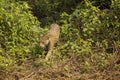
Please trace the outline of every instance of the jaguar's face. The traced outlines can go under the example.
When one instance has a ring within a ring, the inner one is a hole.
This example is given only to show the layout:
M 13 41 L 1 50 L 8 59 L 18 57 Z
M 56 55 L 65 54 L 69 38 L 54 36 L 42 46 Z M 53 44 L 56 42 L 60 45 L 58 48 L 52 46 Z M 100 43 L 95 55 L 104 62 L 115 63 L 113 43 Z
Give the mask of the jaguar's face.
M 40 43 L 40 47 L 44 49 L 45 48 L 45 44 L 44 43 Z
M 40 42 L 40 47 L 43 49 L 45 49 L 49 42 L 49 40 L 45 40 Z

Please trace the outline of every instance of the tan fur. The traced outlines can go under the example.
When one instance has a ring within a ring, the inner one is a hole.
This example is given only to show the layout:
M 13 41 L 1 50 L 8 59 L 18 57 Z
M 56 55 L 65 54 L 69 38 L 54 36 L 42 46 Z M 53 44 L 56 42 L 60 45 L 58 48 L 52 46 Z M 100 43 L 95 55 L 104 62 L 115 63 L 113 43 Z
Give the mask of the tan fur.
M 57 43 L 59 41 L 60 29 L 58 24 L 51 24 L 50 29 L 45 35 L 40 38 L 40 47 L 45 48 L 46 46 L 46 45 L 50 44 L 49 47 L 48 53 L 47 54 L 45 60 L 48 60 L 52 53 L 55 43 Z

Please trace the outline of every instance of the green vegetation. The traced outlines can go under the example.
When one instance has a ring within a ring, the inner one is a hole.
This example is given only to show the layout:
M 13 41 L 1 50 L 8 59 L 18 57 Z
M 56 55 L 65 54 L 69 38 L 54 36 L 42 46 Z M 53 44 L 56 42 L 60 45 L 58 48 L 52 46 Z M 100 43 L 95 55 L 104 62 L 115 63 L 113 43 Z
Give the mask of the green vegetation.
M 100 0 L 1 0 L 0 3 L 0 80 L 57 80 L 119 80 L 120 76 L 120 0 L 106 0 L 108 1 Z M 60 41 L 54 49 L 53 53 L 49 61 L 45 61 L 44 58 L 47 52 L 43 50 L 39 47 L 39 37 L 43 34 L 48 30 L 51 23 L 59 23 L 61 30 L 60 37 Z

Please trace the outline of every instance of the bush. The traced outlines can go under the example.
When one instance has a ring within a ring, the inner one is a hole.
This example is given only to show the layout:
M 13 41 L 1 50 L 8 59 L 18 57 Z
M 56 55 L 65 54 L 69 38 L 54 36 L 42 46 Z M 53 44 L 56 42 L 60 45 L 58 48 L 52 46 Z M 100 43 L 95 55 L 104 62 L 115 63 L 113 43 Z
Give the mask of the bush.
M 30 53 L 30 47 L 31 47 L 38 42 L 38 35 L 43 31 L 39 26 L 40 24 L 36 18 L 36 17 L 33 16 L 29 10 L 30 8 L 26 2 L 15 2 L 11 0 L 2 0 L 0 3 L 0 34 L 0 66 L 6 65 L 6 67 L 11 64 L 18 62 L 25 59 L 25 57 L 29 55 L 28 53 Z
M 88 0 L 85 0 L 83 4 L 82 2 L 76 9 L 71 16 L 71 18 L 70 22 L 72 22 L 72 25 L 77 28 L 80 32 L 80 36 L 84 39 L 91 39 L 95 42 L 99 42 L 101 43 L 106 41 L 109 47 L 112 47 L 111 43 L 112 44 L 114 45 L 114 41 L 118 41 L 120 37 L 119 34 L 120 34 L 119 32 L 120 28 L 119 19 L 118 13 L 119 15 L 119 10 L 118 12 L 115 6 L 114 7 L 112 6 L 110 10 L 108 9 L 100 10 L 96 7 L 91 4 Z M 113 1 L 112 5 L 114 5 L 116 1 Z M 119 6 L 119 4 L 117 4 L 118 6 Z M 118 7 L 116 7 L 118 8 L 120 7 Z

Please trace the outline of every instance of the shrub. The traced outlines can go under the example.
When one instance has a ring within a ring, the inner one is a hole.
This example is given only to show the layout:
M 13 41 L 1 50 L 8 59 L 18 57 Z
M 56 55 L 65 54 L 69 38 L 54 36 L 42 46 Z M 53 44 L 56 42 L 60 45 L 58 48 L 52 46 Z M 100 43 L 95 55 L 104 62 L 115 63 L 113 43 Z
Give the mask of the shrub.
M 29 48 L 33 46 L 37 41 L 38 43 L 38 35 L 43 31 L 39 26 L 40 24 L 36 18 L 36 17 L 33 16 L 29 10 L 30 10 L 30 8 L 26 2 L 15 2 L 11 0 L 2 0 L 0 3 L 0 66 L 6 65 L 6 66 L 18 62 L 19 65 L 19 61 L 24 60 L 26 56 L 28 56 L 30 52 Z
M 87 0 L 86 0 L 78 6 L 71 16 L 71 21 L 73 26 L 77 28 L 80 32 L 80 36 L 84 39 L 91 39 L 95 42 L 99 42 L 101 43 L 105 41 L 106 41 L 109 47 L 112 47 L 112 45 L 110 45 L 114 43 L 114 41 L 118 41 L 120 37 L 119 34 L 120 34 L 119 32 L 120 28 L 119 19 L 118 13 L 119 15 L 118 7 L 119 9 L 119 4 L 117 4 L 116 3 L 116 1 L 113 1 L 112 4 L 110 11 L 109 9 L 100 10 L 96 7 L 91 4 L 92 3 Z M 115 6 L 113 8 L 113 5 L 115 5 L 115 4 L 117 5 Z

